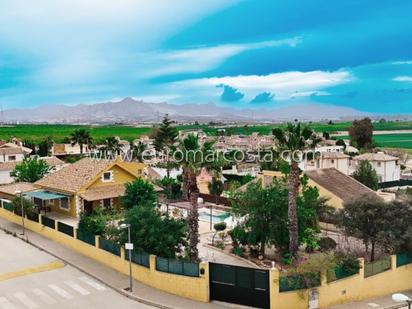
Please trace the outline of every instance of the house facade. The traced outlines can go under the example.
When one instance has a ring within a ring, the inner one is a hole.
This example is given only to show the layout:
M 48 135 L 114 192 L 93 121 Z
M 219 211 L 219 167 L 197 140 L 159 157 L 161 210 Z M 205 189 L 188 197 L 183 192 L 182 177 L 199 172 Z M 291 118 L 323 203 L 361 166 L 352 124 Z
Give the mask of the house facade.
M 382 152 L 379 153 L 367 153 L 357 156 L 353 158 L 353 164 L 352 168 L 354 172 L 358 166 L 359 166 L 360 162 L 365 160 L 369 161 L 372 166 L 376 172 L 380 183 L 384 182 L 388 182 L 397 181 L 401 179 L 401 171 L 400 166 L 398 163 L 398 158 L 393 156 L 388 155 Z
M 146 168 L 144 164 L 132 162 L 124 162 L 119 159 L 113 160 L 97 160 L 85 158 L 77 162 L 66 167 L 55 173 L 50 175 L 35 183 L 38 190 L 27 194 L 39 208 L 45 211 L 51 211 L 74 217 L 79 217 L 82 212 L 90 212 L 97 208 L 103 208 L 107 209 L 119 207 L 121 198 L 125 193 L 125 184 L 133 181 L 138 177 L 144 177 L 143 170 Z

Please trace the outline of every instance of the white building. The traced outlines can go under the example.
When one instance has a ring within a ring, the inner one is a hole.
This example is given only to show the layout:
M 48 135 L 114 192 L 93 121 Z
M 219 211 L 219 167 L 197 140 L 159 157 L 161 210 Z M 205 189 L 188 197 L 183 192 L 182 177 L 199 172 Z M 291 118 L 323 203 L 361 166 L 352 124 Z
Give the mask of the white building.
M 32 151 L 31 149 L 12 143 L 6 143 L 0 146 L 0 163 L 11 162 L 19 162 L 23 160 L 25 156 L 30 154 Z
M 400 180 L 401 176 L 401 171 L 400 166 L 398 163 L 398 158 L 386 154 L 382 152 L 377 153 L 368 153 L 357 156 L 353 158 L 353 164 L 352 168 L 354 172 L 362 160 L 366 160 L 370 162 L 372 166 L 375 170 L 378 176 L 380 182 L 385 182 L 396 181 Z

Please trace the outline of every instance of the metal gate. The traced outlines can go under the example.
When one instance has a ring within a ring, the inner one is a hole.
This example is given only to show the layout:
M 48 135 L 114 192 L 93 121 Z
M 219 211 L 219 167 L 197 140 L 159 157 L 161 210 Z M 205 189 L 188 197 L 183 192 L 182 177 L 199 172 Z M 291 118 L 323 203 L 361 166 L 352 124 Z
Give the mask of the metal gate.
M 260 308 L 270 308 L 269 271 L 265 270 L 227 265 L 214 263 L 210 263 L 210 293 L 211 300 L 215 300 Z

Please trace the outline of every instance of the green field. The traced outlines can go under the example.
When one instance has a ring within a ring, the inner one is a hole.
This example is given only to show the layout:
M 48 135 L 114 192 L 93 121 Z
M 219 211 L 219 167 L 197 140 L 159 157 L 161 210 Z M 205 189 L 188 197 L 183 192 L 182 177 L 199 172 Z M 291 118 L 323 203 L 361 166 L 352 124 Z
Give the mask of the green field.
M 17 125 L 15 126 L 0 127 L 0 139 L 8 141 L 13 137 L 17 137 L 25 140 L 29 140 L 38 143 L 46 137 L 50 136 L 58 143 L 62 142 L 64 138 L 67 138 L 74 129 L 83 128 L 89 129 L 96 143 L 102 143 L 107 137 L 114 136 L 118 136 L 123 139 L 131 141 L 137 138 L 141 135 L 150 134 L 152 127 L 137 127 L 122 125 L 90 126 L 70 125 Z M 269 134 L 273 128 L 284 126 L 284 124 L 272 125 L 229 126 L 191 125 L 179 126 L 178 129 L 202 129 L 209 135 L 216 135 L 220 127 L 224 128 L 227 133 L 234 134 L 243 134 L 247 135 L 256 132 L 263 134 Z M 388 134 L 386 135 L 375 135 L 374 139 L 381 147 L 406 148 L 412 149 L 412 134 Z M 312 123 L 311 127 L 318 132 L 327 132 L 346 131 L 351 124 L 350 121 L 330 124 L 322 123 Z M 374 123 L 374 130 L 401 130 L 412 129 L 412 122 L 384 122 L 384 123 Z

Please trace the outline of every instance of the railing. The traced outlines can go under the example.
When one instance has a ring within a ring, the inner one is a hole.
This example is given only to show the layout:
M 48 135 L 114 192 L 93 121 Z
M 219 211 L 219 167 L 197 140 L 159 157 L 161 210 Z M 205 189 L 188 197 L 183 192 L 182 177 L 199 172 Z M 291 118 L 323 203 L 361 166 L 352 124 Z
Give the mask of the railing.
M 179 275 L 182 275 L 192 277 L 199 277 L 199 264 L 187 261 L 172 259 L 156 257 L 156 270 L 163 272 Z
M 78 230 L 77 233 L 77 239 L 89 244 L 93 246 L 97 245 L 96 244 L 96 240 L 95 235 Z
M 41 224 L 50 228 L 55 229 L 55 220 L 44 216 L 42 216 L 41 219 Z
M 339 266 L 335 268 L 335 269 L 327 271 L 327 281 L 328 283 L 331 282 L 355 275 L 359 273 L 359 269 L 358 271 L 348 271 L 343 268 Z
M 370 277 L 386 271 L 391 269 L 391 257 L 389 256 L 384 258 L 370 263 L 366 263 L 364 266 L 364 278 Z
M 100 237 L 99 248 L 109 252 L 115 255 L 120 256 L 120 246 L 117 244 L 102 237 Z
M 73 227 L 62 222 L 59 222 L 58 220 L 57 225 L 58 231 L 63 233 L 72 237 L 74 237 L 74 229 Z
M 145 252 L 133 252 L 132 250 L 132 257 L 131 255 L 132 262 L 139 265 L 144 266 L 148 268 L 150 267 L 150 254 L 149 254 Z M 126 259 L 129 259 L 129 250 L 127 250 L 125 255 Z
M 320 274 L 319 274 L 309 273 L 311 274 L 301 275 L 302 274 L 295 275 L 281 276 L 279 279 L 279 292 L 286 292 L 305 289 L 312 287 L 320 286 L 321 284 Z
M 402 254 L 397 254 L 396 259 L 396 267 L 399 267 L 410 264 L 412 263 L 412 254 L 410 253 L 400 253 Z
M 34 212 L 31 211 L 27 213 L 27 219 L 35 222 L 39 223 L 39 214 L 38 214 Z

